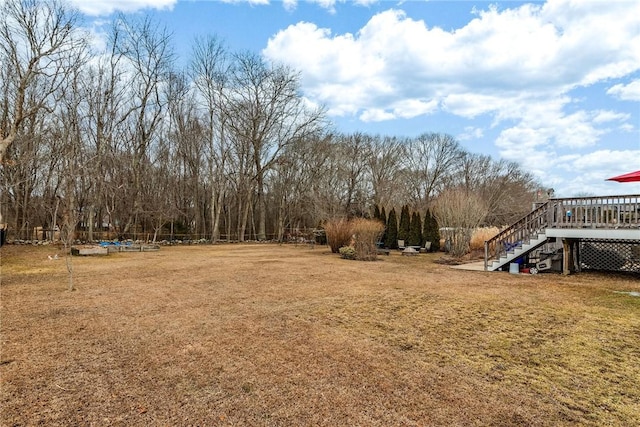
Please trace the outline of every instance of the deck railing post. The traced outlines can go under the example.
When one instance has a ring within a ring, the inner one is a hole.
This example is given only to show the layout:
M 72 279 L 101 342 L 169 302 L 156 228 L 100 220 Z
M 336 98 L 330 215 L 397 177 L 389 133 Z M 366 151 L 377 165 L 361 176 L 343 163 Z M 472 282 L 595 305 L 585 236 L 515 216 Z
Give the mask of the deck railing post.
M 484 270 L 487 271 L 488 269 L 488 262 L 489 250 L 489 246 L 488 241 L 485 240 L 484 243 Z

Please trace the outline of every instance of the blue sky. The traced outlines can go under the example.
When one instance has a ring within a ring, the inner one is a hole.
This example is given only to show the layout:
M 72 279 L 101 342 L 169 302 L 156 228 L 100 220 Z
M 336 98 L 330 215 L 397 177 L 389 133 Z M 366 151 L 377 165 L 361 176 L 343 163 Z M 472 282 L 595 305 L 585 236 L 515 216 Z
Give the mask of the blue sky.
M 194 37 L 210 34 L 220 37 L 232 51 L 248 50 L 261 53 L 267 60 L 287 64 L 301 73 L 303 95 L 312 103 L 325 105 L 338 131 L 405 136 L 415 136 L 424 132 L 444 132 L 456 137 L 467 150 L 516 161 L 547 186 L 555 188 L 557 196 L 623 194 L 640 194 L 640 184 L 621 184 L 604 181 L 608 177 L 640 169 L 640 1 L 557 0 L 536 2 L 322 0 L 302 1 L 108 0 L 73 0 L 86 16 L 88 26 L 99 22 L 114 12 L 149 13 L 172 32 L 180 63 L 187 63 Z

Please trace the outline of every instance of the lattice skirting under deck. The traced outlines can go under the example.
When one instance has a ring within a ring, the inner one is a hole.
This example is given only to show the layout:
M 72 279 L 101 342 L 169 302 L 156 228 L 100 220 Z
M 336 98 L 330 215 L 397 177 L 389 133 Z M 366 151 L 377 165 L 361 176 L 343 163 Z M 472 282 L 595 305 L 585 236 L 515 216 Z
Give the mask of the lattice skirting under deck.
M 640 240 L 600 240 L 582 239 L 579 244 L 579 256 L 581 269 L 636 272 L 640 272 Z

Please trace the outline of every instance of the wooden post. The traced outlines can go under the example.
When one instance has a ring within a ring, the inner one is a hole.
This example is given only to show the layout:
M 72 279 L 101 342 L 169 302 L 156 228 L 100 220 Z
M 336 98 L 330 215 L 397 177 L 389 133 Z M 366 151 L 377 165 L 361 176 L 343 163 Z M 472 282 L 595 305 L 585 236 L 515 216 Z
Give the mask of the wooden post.
M 573 259 L 572 252 L 572 247 L 571 242 L 567 239 L 562 239 L 563 247 L 563 266 L 562 270 L 564 275 L 569 275 L 571 271 L 571 264 Z
M 489 248 L 488 241 L 485 240 L 484 243 L 484 271 L 487 271 L 488 269 L 488 264 Z
M 573 246 L 573 253 L 574 271 L 575 271 L 579 273 L 583 270 L 581 270 L 580 257 L 580 240 L 575 240 Z

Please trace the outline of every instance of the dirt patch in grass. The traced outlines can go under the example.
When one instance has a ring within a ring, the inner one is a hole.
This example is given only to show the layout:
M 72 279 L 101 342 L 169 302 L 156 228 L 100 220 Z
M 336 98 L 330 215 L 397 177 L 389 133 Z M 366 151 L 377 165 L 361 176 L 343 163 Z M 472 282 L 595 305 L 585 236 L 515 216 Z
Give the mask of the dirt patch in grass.
M 640 292 L 640 282 L 634 277 L 586 273 L 567 277 L 553 274 L 521 275 L 462 271 L 434 263 L 437 253 L 404 258 L 397 252 L 376 262 L 347 261 L 321 247 L 257 245 L 163 247 L 159 252 L 118 254 L 73 259 L 77 291 L 68 292 L 65 260 L 48 260 L 53 248 L 6 246 L 1 249 L 0 422 L 4 425 L 253 425 L 481 426 L 640 425 L 640 298 L 624 292 Z

